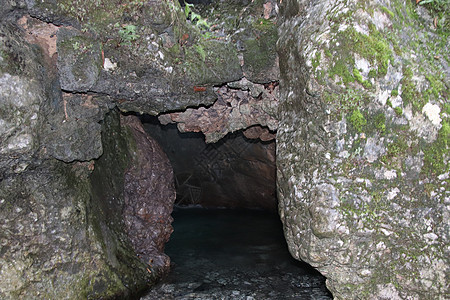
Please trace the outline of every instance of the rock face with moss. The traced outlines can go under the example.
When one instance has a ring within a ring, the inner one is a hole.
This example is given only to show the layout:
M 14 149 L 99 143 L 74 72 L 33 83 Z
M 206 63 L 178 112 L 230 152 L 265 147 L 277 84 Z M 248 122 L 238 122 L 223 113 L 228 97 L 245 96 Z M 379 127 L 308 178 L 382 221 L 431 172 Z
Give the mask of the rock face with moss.
M 277 158 L 279 209 L 292 255 L 311 264 L 327 277 L 327 286 L 337 299 L 444 299 L 449 292 L 446 277 L 448 273 L 449 213 L 449 152 L 448 55 L 447 32 L 435 27 L 427 11 L 408 1 L 383 1 L 384 7 L 378 1 L 324 1 L 316 2 L 292 0 L 283 2 L 279 47 L 281 78 L 280 86 L 279 127 L 277 134 Z
M 115 106 L 107 96 L 62 93 L 55 67 L 50 64 L 52 60 L 43 49 L 26 41 L 23 36 L 25 32 L 15 23 L 0 24 L 0 118 L 2 138 L 0 144 L 0 225 L 1 229 L 0 264 L 2 279 L 0 285 L 0 299 L 62 299 L 128 297 L 148 288 L 160 274 L 159 266 L 143 263 L 136 254 L 124 228 L 124 177 L 132 156 L 129 144 L 133 144 L 133 138 L 120 124 L 117 111 L 111 111 Z M 153 252 L 155 259 L 162 254 Z
M 240 41 L 262 38 L 248 49 L 272 60 L 259 59 L 259 66 L 246 70 L 243 51 L 229 35 L 237 29 L 229 24 L 216 24 L 217 30 L 196 12 L 181 8 L 178 1 L 122 1 L 116 0 L 94 1 L 13 1 L 2 3 L 0 10 L 0 203 L 1 272 L 0 298 L 5 299 L 101 299 L 130 297 L 152 285 L 167 269 L 169 262 L 162 250 L 171 232 L 170 215 L 174 198 L 172 171 L 167 159 L 156 144 L 141 129 L 137 121 L 124 121 L 129 125 L 121 126 L 118 111 L 157 114 L 168 111 L 179 111 L 189 107 L 212 104 L 217 98 L 212 86 L 239 81 L 246 73 L 262 82 L 270 82 L 272 78 L 262 78 L 266 71 L 276 65 L 275 53 L 276 27 L 274 22 L 247 14 L 245 23 L 250 29 L 240 30 Z M 262 14 L 263 4 L 259 1 L 253 6 Z M 246 7 L 239 7 L 243 13 L 247 13 Z

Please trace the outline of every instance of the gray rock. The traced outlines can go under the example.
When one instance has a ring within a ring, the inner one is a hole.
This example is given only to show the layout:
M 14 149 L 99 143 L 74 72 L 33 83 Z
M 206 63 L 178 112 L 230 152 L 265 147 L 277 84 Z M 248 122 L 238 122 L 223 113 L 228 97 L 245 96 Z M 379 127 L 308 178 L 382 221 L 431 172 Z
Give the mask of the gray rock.
M 332 1 L 313 2 L 299 0 L 282 2 L 283 22 L 279 28 L 280 84 L 279 126 L 277 134 L 277 156 L 279 209 L 291 253 L 297 258 L 311 264 L 327 277 L 327 285 L 336 299 L 444 299 L 448 291 L 445 278 L 448 271 L 448 221 L 441 222 L 449 209 L 444 191 L 449 168 L 448 129 L 449 115 L 442 112 L 447 102 L 448 90 L 444 84 L 448 79 L 447 64 L 429 54 L 435 49 L 448 53 L 448 46 L 436 46 L 446 39 L 423 28 L 414 12 L 414 4 L 389 1 L 380 4 L 374 1 L 358 1 L 337 3 Z M 409 41 L 424 38 L 424 46 L 417 48 Z M 431 86 L 441 86 L 431 92 Z
M 96 83 L 99 77 L 103 65 L 101 47 L 100 42 L 79 34 L 75 31 L 62 28 L 58 32 L 58 41 L 57 45 L 58 49 L 58 59 L 57 66 L 60 80 L 61 88 L 66 91 L 85 92 L 89 91 Z
M 39 53 L 21 37 L 16 27 L 2 22 L 0 26 L 0 137 L 0 174 L 4 175 L 23 171 L 29 164 L 39 145 L 37 132 L 39 124 L 39 116 L 41 104 L 45 101 L 46 83 L 45 78 L 40 70 L 42 66 L 42 61 Z
M 103 151 L 101 140 L 101 125 L 98 123 L 103 120 L 105 114 L 114 106 L 107 97 L 96 97 L 78 94 L 64 94 L 58 108 L 47 113 L 41 132 L 41 141 L 47 155 L 65 162 L 82 161 L 87 161 L 99 158 Z

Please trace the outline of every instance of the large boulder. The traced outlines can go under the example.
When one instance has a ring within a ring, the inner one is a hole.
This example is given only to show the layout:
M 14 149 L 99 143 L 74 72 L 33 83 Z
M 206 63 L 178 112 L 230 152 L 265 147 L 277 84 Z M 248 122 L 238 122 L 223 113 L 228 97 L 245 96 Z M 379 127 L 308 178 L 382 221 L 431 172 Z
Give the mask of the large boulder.
M 292 0 L 283 2 L 283 22 L 279 30 L 279 47 L 281 78 L 277 156 L 279 209 L 290 251 L 294 257 L 311 264 L 327 277 L 327 286 L 337 299 L 443 299 L 448 295 L 449 245 L 449 109 L 448 98 L 449 74 L 447 65 L 448 45 L 446 28 L 439 28 L 439 15 L 433 20 L 424 9 L 409 1 L 313 1 Z
M 122 124 L 128 131 L 132 144 L 129 144 L 131 160 L 130 167 L 125 171 L 124 186 L 124 200 L 125 204 L 123 215 L 125 225 L 128 236 L 138 256 L 144 261 L 159 271 L 164 273 L 169 271 L 170 263 L 169 257 L 164 254 L 164 248 L 173 230 L 171 225 L 172 219 L 171 215 L 176 194 L 175 192 L 174 177 L 170 162 L 163 150 L 156 141 L 146 133 L 139 119 L 135 116 L 121 117 Z

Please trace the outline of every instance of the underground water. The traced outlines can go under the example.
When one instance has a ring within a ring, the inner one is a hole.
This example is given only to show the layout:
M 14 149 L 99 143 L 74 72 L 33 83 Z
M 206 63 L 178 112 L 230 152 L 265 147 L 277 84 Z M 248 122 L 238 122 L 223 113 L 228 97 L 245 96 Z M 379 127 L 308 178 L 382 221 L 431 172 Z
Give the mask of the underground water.
M 146 131 L 158 141 L 170 159 L 175 174 L 177 190 L 177 203 L 172 214 L 174 230 L 164 252 L 171 258 L 171 271 L 158 285 L 141 298 L 142 300 L 161 299 L 331 299 L 332 297 L 325 285 L 325 278 L 308 264 L 293 259 L 289 253 L 283 233 L 282 224 L 277 213 L 275 182 L 274 142 L 268 143 L 247 139 L 240 133 L 230 135 L 218 143 L 210 145 L 205 144 L 202 134 L 190 133 L 180 133 L 174 125 L 161 126 L 155 118 L 144 118 Z M 246 196 L 248 188 L 253 195 Z

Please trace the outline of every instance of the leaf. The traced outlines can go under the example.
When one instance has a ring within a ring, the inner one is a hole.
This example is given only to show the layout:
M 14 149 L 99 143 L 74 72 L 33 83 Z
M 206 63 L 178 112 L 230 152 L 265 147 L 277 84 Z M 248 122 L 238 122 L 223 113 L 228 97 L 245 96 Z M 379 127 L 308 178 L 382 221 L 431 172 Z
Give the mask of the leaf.
M 203 26 L 209 29 L 210 27 L 210 26 L 206 20 L 207 19 L 202 19 L 204 18 L 200 19 L 199 19 L 197 23 L 197 26 Z
M 193 4 L 190 4 L 185 2 L 185 16 L 187 19 L 192 10 L 191 11 L 191 7 L 193 7 Z
M 201 16 L 198 14 L 194 12 L 191 12 L 191 15 L 190 20 L 193 21 L 197 19 L 197 20 L 201 20 Z
M 418 2 L 419 5 L 423 5 L 428 3 L 432 3 L 436 1 L 434 0 L 423 0 Z

